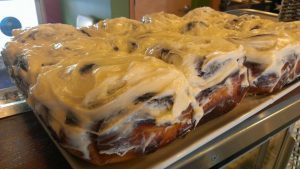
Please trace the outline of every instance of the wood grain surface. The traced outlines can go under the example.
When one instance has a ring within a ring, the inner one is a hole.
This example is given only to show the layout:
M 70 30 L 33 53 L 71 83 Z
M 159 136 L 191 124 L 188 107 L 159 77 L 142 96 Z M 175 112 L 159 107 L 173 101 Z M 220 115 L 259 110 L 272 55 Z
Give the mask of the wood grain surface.
M 69 165 L 52 142 L 32 112 L 27 112 L 19 115 L 8 117 L 9 118 L 0 119 L 0 169 L 72 169 Z

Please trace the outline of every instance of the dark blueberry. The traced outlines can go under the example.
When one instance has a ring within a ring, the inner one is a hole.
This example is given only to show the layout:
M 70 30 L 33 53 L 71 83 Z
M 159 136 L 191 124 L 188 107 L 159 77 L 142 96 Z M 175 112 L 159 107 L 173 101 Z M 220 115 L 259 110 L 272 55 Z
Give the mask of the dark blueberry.
M 138 44 L 135 42 L 130 42 L 129 41 L 128 46 L 129 53 L 134 52 L 137 48 L 138 50 Z
M 202 77 L 203 76 L 205 72 L 202 71 L 202 67 L 205 59 L 205 57 L 197 59 L 195 69 L 197 70 L 199 78 L 200 77 Z
M 15 61 L 14 64 L 15 65 L 18 67 L 19 67 L 25 71 L 28 71 L 28 64 L 27 59 L 25 55 L 21 55 L 17 56 Z
M 209 78 L 215 74 L 218 70 L 220 70 L 221 67 L 227 64 L 230 60 L 231 59 L 227 60 L 226 60 L 222 62 L 215 61 L 210 64 L 209 65 L 207 69 L 208 70 L 202 71 L 205 73 L 201 76 L 205 79 Z
M 155 143 L 155 141 L 151 141 L 145 148 L 143 153 L 147 154 L 156 151 L 154 150 L 158 150 L 157 149 L 159 145 L 160 144 Z
M 97 120 L 99 121 L 94 122 L 91 128 L 91 131 L 98 132 L 99 130 L 102 126 L 104 122 L 103 118 L 102 120 Z
M 186 32 L 190 31 L 196 27 L 198 25 L 203 27 L 207 27 L 209 26 L 205 23 L 201 21 L 197 22 L 199 21 L 192 21 L 188 23 L 187 23 L 183 29 L 183 33 Z
M 155 125 L 156 124 L 156 120 L 151 118 L 149 119 L 143 119 L 135 121 L 135 123 L 137 126 L 144 125 Z
M 189 31 L 191 30 L 196 26 L 197 22 L 195 21 L 191 21 L 193 22 L 189 22 L 186 26 L 186 30 Z
M 160 57 L 164 58 L 166 56 L 170 53 L 170 49 L 164 48 L 162 48 L 160 53 Z
M 240 18 L 236 18 L 228 22 L 224 25 L 224 28 L 228 29 L 237 30 L 239 29 L 240 25 L 240 24 L 242 21 L 242 19 Z
M 199 77 L 203 77 L 205 73 L 206 72 L 204 72 L 200 70 L 199 72 L 198 70 L 198 75 Z
M 210 65 L 207 71 L 203 71 L 199 72 L 199 76 L 204 78 L 205 79 L 209 78 L 210 77 L 220 69 L 223 64 L 219 62 L 215 62 L 211 64 Z
M 220 69 L 220 68 L 222 64 L 217 62 L 215 63 L 213 63 L 210 67 L 210 72 L 213 73 Z
M 227 79 L 234 77 L 236 77 L 239 73 L 239 71 L 236 71 L 232 73 L 225 78 L 220 82 L 214 86 L 210 88 L 208 88 L 200 92 L 196 97 L 196 98 L 199 102 L 204 99 L 208 98 L 213 92 L 221 86 L 223 86 Z M 244 78 L 242 77 L 241 77 L 242 79 Z
M 79 125 L 80 123 L 80 121 L 73 112 L 69 111 L 68 111 L 66 115 L 65 124 L 72 125 Z
M 239 21 L 240 20 L 236 18 L 231 21 L 233 23 L 238 23 Z
M 154 99 L 149 101 L 148 104 L 159 107 L 164 107 L 168 109 L 169 110 L 171 109 L 174 103 L 174 99 L 173 96 L 164 96 L 166 97 L 158 98 Z
M 119 51 L 119 48 L 116 46 L 114 46 L 113 49 L 115 51 Z
M 188 23 L 187 23 L 183 29 L 183 32 L 187 32 L 192 30 L 196 25 L 198 22 L 196 21 L 192 21 Z
M 244 64 L 251 72 L 253 76 L 259 76 L 264 70 L 264 66 L 262 64 L 249 61 L 246 61 Z
M 257 86 L 269 86 L 271 84 L 275 84 L 279 78 L 275 73 L 271 73 L 271 74 L 261 76 L 253 83 Z
M 196 98 L 199 102 L 204 99 L 208 98 L 210 95 L 215 89 L 215 87 L 211 87 L 211 88 L 206 89 L 200 92 Z
M 91 72 L 93 68 L 95 65 L 96 64 L 91 63 L 93 64 L 89 64 L 82 66 L 79 70 L 79 71 L 81 74 L 85 74 Z
M 141 102 L 144 102 L 150 99 L 157 94 L 153 92 L 149 92 L 151 93 L 146 93 L 141 96 L 140 96 L 134 100 L 134 104 L 137 104 Z
M 79 31 L 89 37 L 91 37 L 91 35 L 87 32 L 84 30 L 82 29 Z

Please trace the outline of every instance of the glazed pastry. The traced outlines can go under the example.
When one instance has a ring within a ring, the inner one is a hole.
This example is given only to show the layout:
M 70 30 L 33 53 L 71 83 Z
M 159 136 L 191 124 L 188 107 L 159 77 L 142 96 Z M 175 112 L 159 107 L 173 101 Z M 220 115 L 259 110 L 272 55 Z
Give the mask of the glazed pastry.
M 209 30 L 204 22 L 193 22 L 188 19 L 179 17 L 173 15 L 162 13 L 157 13 L 144 17 L 144 20 L 150 20 L 144 23 L 152 28 L 168 26 L 167 31 L 157 31 L 153 33 L 144 34 L 135 37 L 135 41 L 139 42 L 139 49 L 147 55 L 156 57 L 174 65 L 183 72 L 192 85 L 197 88 L 197 100 L 204 110 L 204 114 L 213 117 L 226 113 L 236 106 L 246 94 L 249 85 L 247 77 L 247 71 L 243 64 L 245 60 L 245 52 L 241 45 L 232 43 L 221 36 L 211 36 L 219 33 L 214 30 Z M 198 36 L 190 34 L 191 30 L 196 27 L 203 32 L 203 28 L 210 32 L 206 32 Z M 200 10 L 194 10 L 195 14 L 188 13 L 185 17 L 193 18 L 196 14 L 201 17 L 201 12 L 205 11 L 206 7 Z M 211 12 L 203 12 L 208 15 Z M 212 11 L 209 7 L 207 10 Z M 219 12 L 214 13 L 219 15 Z
M 276 23 L 261 19 L 252 17 L 249 19 L 244 21 L 240 26 L 236 27 L 240 32 L 235 36 L 228 37 L 229 40 L 236 43 L 241 44 L 245 47 L 247 59 L 245 65 L 249 70 L 248 79 L 249 77 L 250 88 L 249 92 L 257 94 L 261 94 L 272 93 L 278 91 L 288 84 L 294 81 L 299 76 L 300 52 L 300 39 L 298 38 L 300 34 L 300 26 L 296 23 Z
M 189 83 L 184 74 L 173 66 L 155 58 L 136 53 L 132 54 L 120 50 L 116 51 L 110 39 L 88 36 L 84 33 L 69 26 L 59 24 L 55 25 L 43 25 L 23 31 L 14 32 L 15 37 L 13 41 L 8 43 L 3 53 L 10 72 L 17 85 L 27 96 L 27 101 L 33 109 L 41 118 L 61 145 L 70 152 L 84 159 L 96 164 L 110 163 L 127 160 L 134 157 L 154 151 L 177 138 L 185 134 L 197 124 L 203 115 L 203 111 L 196 100 L 194 89 Z
M 209 8 L 195 9 L 182 18 L 169 14 L 161 13 L 145 16 L 142 22 L 121 18 L 104 20 L 93 26 L 79 29 L 63 24 L 47 24 L 23 30 L 14 30 L 14 38 L 6 46 L 2 53 L 9 72 L 19 89 L 26 95 L 28 103 L 50 130 L 60 145 L 71 153 L 94 164 L 101 164 L 118 162 L 134 158 L 154 151 L 171 142 L 177 138 L 186 134 L 197 125 L 204 115 L 209 118 L 228 112 L 238 104 L 246 94 L 249 84 L 253 93 L 270 93 L 281 89 L 284 85 L 292 81 L 300 75 L 299 52 L 299 23 L 276 23 L 251 16 L 238 17 L 214 11 Z
M 300 33 L 300 26 L 299 22 L 292 22 L 288 23 L 274 22 L 270 20 L 262 19 L 257 16 L 249 15 L 235 16 L 215 11 L 209 8 L 201 8 L 190 12 L 184 17 L 187 21 L 186 25 L 182 28 L 182 33 L 200 37 L 210 34 L 224 38 L 234 43 L 242 45 L 245 49 L 246 55 L 246 60 L 245 65 L 249 70 L 248 76 L 250 85 L 250 92 L 256 94 L 269 94 L 280 90 L 287 84 L 293 82 L 299 75 L 300 55 L 299 51 L 300 47 L 300 41 L 299 37 Z
M 36 83 L 30 90 L 31 96 L 27 99 L 31 105 L 42 118 L 47 125 L 54 131 L 56 137 L 63 146 L 71 151 L 81 155 L 81 157 L 90 161 L 96 164 L 109 163 L 120 161 L 151 152 L 180 136 L 186 134 L 202 116 L 202 108 L 199 107 L 194 97 L 189 94 L 193 92 L 183 74 L 179 71 L 159 60 L 152 58 L 133 55 L 113 55 L 110 53 L 100 53 L 95 55 L 89 55 L 82 58 L 78 58 L 74 57 L 66 59 L 52 67 L 50 71 L 48 70 L 41 72 Z M 85 83 L 78 83 L 79 80 Z
M 218 37 L 202 36 L 201 38 L 193 36 L 189 36 L 174 32 L 163 31 L 161 32 L 149 33 L 134 37 L 134 38 L 138 45 L 136 52 L 143 53 L 148 56 L 152 56 L 160 59 L 167 63 L 175 65 L 178 69 L 182 71 L 192 86 L 197 94 L 197 99 L 200 105 L 203 106 L 204 112 L 206 114 L 213 112 L 224 110 L 223 113 L 227 112 L 233 108 L 244 96 L 248 88 L 247 73 L 246 69 L 243 64 L 245 59 L 245 54 L 243 48 L 240 46 Z

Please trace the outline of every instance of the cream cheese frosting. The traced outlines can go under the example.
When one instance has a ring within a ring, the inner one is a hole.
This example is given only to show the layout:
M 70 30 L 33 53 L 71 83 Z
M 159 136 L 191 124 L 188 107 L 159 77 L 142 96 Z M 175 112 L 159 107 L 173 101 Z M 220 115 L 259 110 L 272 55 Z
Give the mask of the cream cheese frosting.
M 243 16 L 239 17 L 215 11 L 209 8 L 201 8 L 192 11 L 183 17 L 178 17 L 172 14 L 158 13 L 145 16 L 142 22 L 132 20 L 125 18 L 107 19 L 87 28 L 76 29 L 71 26 L 60 24 L 47 24 L 24 30 L 15 30 L 13 42 L 7 43 L 6 50 L 8 56 L 7 60 L 12 66 L 12 74 L 20 76 L 27 86 L 28 102 L 46 121 L 58 136 L 63 132 L 70 142 L 62 146 L 82 152 L 85 159 L 90 159 L 88 147 L 91 142 L 90 135 L 105 136 L 111 133 L 118 133 L 120 139 L 127 138 L 133 131 L 137 122 L 145 120 L 154 120 L 157 126 L 166 126 L 181 123 L 185 124 L 196 125 L 203 116 L 203 104 L 209 103 L 209 99 L 202 101 L 200 105 L 196 100 L 197 95 L 203 91 L 224 83 L 228 88 L 227 95 L 232 95 L 233 80 L 227 78 L 236 73 L 246 74 L 246 69 L 243 64 L 247 55 L 247 61 L 259 63 L 265 66 L 263 74 L 275 73 L 279 76 L 284 73 L 281 69 L 285 62 L 294 54 L 299 61 L 300 52 L 299 35 L 299 22 L 285 24 L 264 20 L 254 16 Z M 152 135 L 144 140 L 140 145 L 124 145 L 99 151 L 100 154 L 116 154 L 122 156 L 131 150 L 140 147 L 146 148 L 156 136 Z M 183 113 L 191 107 L 194 117 L 182 120 Z M 250 85 L 254 85 L 259 77 L 249 74 Z M 249 84 L 245 77 L 242 86 L 246 88 Z M 101 126 L 95 129 L 95 124 L 102 120 Z
M 140 116 L 140 120 L 143 120 L 143 116 L 156 119 L 157 125 L 181 123 L 180 117 L 190 104 L 195 112 L 194 120 L 199 121 L 203 113 L 202 109 L 196 102 L 193 90 L 183 74 L 172 66 L 152 57 L 147 57 L 131 55 L 125 57 L 121 54 L 117 56 L 115 55 L 107 59 L 110 53 L 99 53 L 96 57 L 92 55 L 84 57 L 71 57 L 64 60 L 55 65 L 49 70 L 42 70 L 39 75 L 36 84 L 30 88 L 30 99 L 35 100 L 47 107 L 51 107 L 51 115 L 55 120 L 50 122 L 50 126 L 55 126 L 54 128 L 57 133 L 62 129 L 68 129 L 69 125 L 64 122 L 70 111 L 79 122 L 80 129 L 98 135 L 104 135 L 113 132 L 117 132 L 124 137 L 133 130 L 135 122 L 138 118 L 129 119 L 133 116 Z M 90 131 L 92 122 L 104 119 L 109 121 L 98 131 Z M 171 97 L 172 105 L 167 106 L 155 104 L 155 100 L 166 97 Z M 152 93 L 153 97 L 148 102 L 140 102 L 136 99 L 148 93 Z M 87 143 L 83 144 L 76 144 L 72 145 L 83 152 L 87 152 Z M 72 132 L 74 126 L 70 129 L 73 137 L 83 138 L 85 140 L 89 138 L 83 137 L 81 132 L 76 133 Z M 90 70 L 81 71 L 87 66 L 93 64 L 92 67 L 88 66 Z M 127 127 L 128 132 L 124 132 L 124 127 Z M 193 123 L 192 120 L 187 123 Z M 84 82 L 84 84 L 78 82 Z
M 181 19 L 174 15 L 161 13 L 156 15 L 161 21 L 152 18 L 150 23 L 143 23 L 124 18 L 110 19 L 102 21 L 91 27 L 78 30 L 70 26 L 59 24 L 48 24 L 24 30 L 14 32 L 15 39 L 6 46 L 10 56 L 15 56 L 15 58 L 9 58 L 12 63 L 16 60 L 21 60 L 20 64 L 26 63 L 26 69 L 20 69 L 18 65 L 12 69 L 29 85 L 28 101 L 35 110 L 43 116 L 47 114 L 41 109 L 48 109 L 51 118 L 47 118 L 49 125 L 58 136 L 62 130 L 72 143 L 64 146 L 83 152 L 84 158 L 89 159 L 88 146 L 90 144 L 88 132 L 99 136 L 117 132 L 124 138 L 133 131 L 136 120 L 155 119 L 156 125 L 160 125 L 182 123 L 197 124 L 203 115 L 203 109 L 196 100 L 196 96 L 203 90 L 219 83 L 232 73 L 238 70 L 243 66 L 236 61 L 244 56 L 243 48 L 222 38 L 206 36 L 200 38 L 181 34 L 181 28 L 184 24 Z M 135 147 L 129 146 L 117 149 L 106 150 L 98 153 L 115 154 L 123 154 Z M 191 105 L 193 112 L 193 118 L 188 121 L 181 121 L 182 114 Z M 95 121 L 106 120 L 98 131 L 91 130 Z M 169 56 L 157 56 L 158 51 L 165 47 L 170 51 Z M 203 66 L 203 73 L 214 74 L 203 78 L 199 77 L 199 71 L 196 70 Z M 209 67 L 214 64 L 221 68 L 213 72 Z M 77 125 L 70 125 L 68 121 Z M 143 146 L 147 146 L 148 139 Z

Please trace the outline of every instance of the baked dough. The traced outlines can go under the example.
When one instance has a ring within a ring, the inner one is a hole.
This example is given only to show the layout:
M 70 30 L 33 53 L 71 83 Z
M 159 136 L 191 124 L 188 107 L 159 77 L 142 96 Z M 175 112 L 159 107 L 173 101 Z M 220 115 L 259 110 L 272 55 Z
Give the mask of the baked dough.
M 113 163 L 130 159 L 152 152 L 186 134 L 195 127 L 204 115 L 211 118 L 228 112 L 240 102 L 247 92 L 249 85 L 252 93 L 270 93 L 280 89 L 298 77 L 300 73 L 299 58 L 300 54 L 299 39 L 299 23 L 276 23 L 251 16 L 243 16 L 239 17 L 214 11 L 209 8 L 200 8 L 192 11 L 183 17 L 178 17 L 172 14 L 160 13 L 145 16 L 141 22 L 123 18 L 110 19 L 102 21 L 90 27 L 76 29 L 72 26 L 61 24 L 46 24 L 23 30 L 16 30 L 12 41 L 8 43 L 2 53 L 11 76 L 20 90 L 26 95 L 28 103 L 50 130 L 60 145 L 71 153 L 83 159 L 95 164 Z

